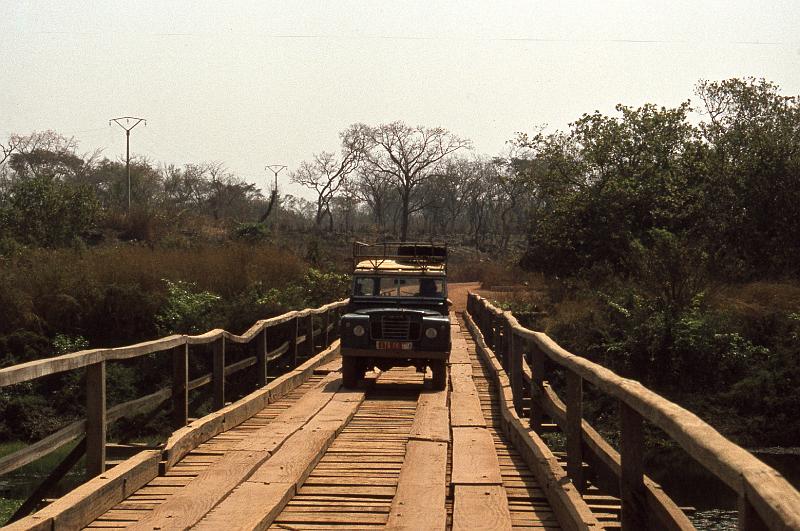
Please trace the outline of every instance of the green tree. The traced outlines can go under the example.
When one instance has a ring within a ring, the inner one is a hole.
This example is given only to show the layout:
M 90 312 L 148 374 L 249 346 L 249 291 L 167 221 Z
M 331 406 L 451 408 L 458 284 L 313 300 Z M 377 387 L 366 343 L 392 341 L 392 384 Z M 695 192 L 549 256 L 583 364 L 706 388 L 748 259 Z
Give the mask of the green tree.
M 782 96 L 777 85 L 762 79 L 727 79 L 719 82 L 701 81 L 695 89 L 702 102 L 701 111 L 709 118 L 701 124 L 702 137 L 709 146 L 708 168 L 703 188 L 706 217 L 702 233 L 708 235 L 708 242 L 717 257 L 716 263 L 729 275 L 748 276 L 795 271 L 800 260 L 800 122 L 800 103 L 797 97 Z

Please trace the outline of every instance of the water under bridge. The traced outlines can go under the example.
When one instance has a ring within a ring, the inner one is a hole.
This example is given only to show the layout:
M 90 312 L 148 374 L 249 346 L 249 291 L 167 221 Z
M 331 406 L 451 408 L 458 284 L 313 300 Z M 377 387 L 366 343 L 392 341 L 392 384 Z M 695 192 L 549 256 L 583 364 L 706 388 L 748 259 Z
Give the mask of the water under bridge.
M 0 460 L 0 474 L 11 472 L 69 443 L 79 441 L 5 529 L 356 529 L 693 529 L 686 508 L 679 507 L 643 470 L 645 425 L 655 426 L 737 494 L 739 526 L 744 529 L 800 529 L 800 494 L 774 470 L 729 441 L 695 415 L 640 385 L 561 348 L 546 335 L 521 327 L 513 315 L 466 291 L 473 286 L 453 285 L 452 346 L 447 390 L 432 390 L 428 376 L 407 368 L 369 373 L 361 389 L 341 388 L 338 324 L 344 301 L 260 321 L 240 336 L 218 329 L 199 336 L 178 335 L 127 347 L 89 350 L 0 369 L 0 388 L 71 371 L 86 371 L 86 417 Z M 107 365 L 158 355 L 171 357 L 171 385 L 132 401 L 107 407 Z M 123 418 L 140 418 L 167 406 L 175 430 L 163 444 L 153 448 L 108 442 L 108 426 Z M 583 418 L 584 386 L 619 402 L 619 440 L 614 448 Z M 60 498 L 45 500 L 47 488 L 83 457 L 89 480 Z M 190 416 L 193 394 L 210 385 L 214 411 L 197 419 Z M 211 356 L 209 374 L 190 375 L 190 356 Z M 250 392 L 242 393 L 238 381 L 252 381 Z

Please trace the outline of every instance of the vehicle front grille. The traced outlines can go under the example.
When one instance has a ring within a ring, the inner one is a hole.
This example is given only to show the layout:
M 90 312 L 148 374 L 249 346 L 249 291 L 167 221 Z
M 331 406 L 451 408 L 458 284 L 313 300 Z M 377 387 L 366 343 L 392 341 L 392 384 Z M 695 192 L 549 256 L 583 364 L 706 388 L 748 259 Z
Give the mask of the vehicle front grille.
M 373 320 L 371 328 L 372 339 L 400 341 L 405 341 L 418 339 L 420 331 L 420 323 L 407 315 L 387 314 L 379 317 Z

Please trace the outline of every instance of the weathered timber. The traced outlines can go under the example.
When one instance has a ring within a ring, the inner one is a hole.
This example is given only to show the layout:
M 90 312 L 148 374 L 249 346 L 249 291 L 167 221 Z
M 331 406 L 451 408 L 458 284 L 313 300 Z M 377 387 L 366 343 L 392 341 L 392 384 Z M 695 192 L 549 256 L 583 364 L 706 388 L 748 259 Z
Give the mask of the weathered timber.
M 363 391 L 343 391 L 338 393 L 301 429 L 290 436 L 280 449 L 255 471 L 247 481 L 237 488 L 205 517 L 198 525 L 198 529 L 228 528 L 239 529 L 265 529 L 281 511 L 293 494 L 303 483 L 335 437 L 353 416 L 365 397 Z
M 567 407 L 566 419 L 567 473 L 580 492 L 584 489 L 583 466 L 582 437 L 583 398 L 582 379 L 577 374 L 568 372 L 567 377 L 566 403 Z
M 590 383 L 601 391 L 624 402 L 646 420 L 656 425 L 675 441 L 691 456 L 747 500 L 766 525 L 776 528 L 800 528 L 800 494 L 776 471 L 756 458 L 744 449 L 732 443 L 694 414 L 667 400 L 635 381 L 621 377 L 610 370 L 565 350 L 545 334 L 522 327 L 512 316 L 509 320 L 514 332 L 529 339 L 546 355 L 555 362 Z M 473 308 L 480 314 L 495 315 L 499 310 L 477 295 L 471 294 Z
M 227 452 L 223 458 L 204 471 L 187 487 L 170 498 L 131 527 L 132 530 L 150 530 L 157 526 L 164 531 L 172 529 L 185 529 L 195 524 L 202 518 L 218 503 L 244 481 L 276 451 L 280 448 L 287 439 L 307 422 L 330 401 L 337 389 L 341 381 L 333 374 L 307 393 L 294 405 L 279 415 L 265 426 L 250 434 L 247 438 Z
M 221 409 L 225 404 L 225 369 L 226 347 L 224 335 L 213 343 L 213 373 L 212 378 L 213 392 L 212 407 L 216 410 Z
M 268 404 L 281 397 L 307 380 L 313 373 L 314 368 L 329 362 L 339 354 L 339 341 L 337 340 L 328 348 L 296 369 L 277 378 L 264 387 L 221 409 L 204 417 L 173 433 L 167 441 L 164 451 L 164 464 L 165 470 L 169 469 L 190 451 L 200 444 L 223 431 L 239 424 L 259 411 Z
M 621 476 L 621 462 L 619 453 L 605 441 L 602 436 L 584 419 L 582 423 L 583 440 L 585 453 L 584 457 L 589 460 L 597 477 L 596 478 L 610 493 L 619 496 L 619 484 Z M 689 530 L 695 528 L 685 514 L 672 499 L 668 497 L 657 483 L 645 475 L 644 480 L 647 499 L 647 509 L 653 521 L 657 521 L 662 528 L 672 530 Z M 544 385 L 543 410 L 564 430 L 566 425 L 566 407 L 549 385 Z
M 409 435 L 410 439 L 417 440 L 423 440 L 445 442 L 449 442 L 450 438 L 450 431 L 448 422 L 447 391 L 430 391 L 426 390 L 421 392 L 418 400 L 417 409 Z
M 410 440 L 406 446 L 406 452 L 397 487 L 397 492 L 392 500 L 386 529 L 415 531 L 420 529 L 445 530 L 447 516 L 445 502 L 447 488 L 446 483 L 447 443 L 427 440 Z
M 482 334 L 469 314 L 465 314 L 464 319 L 475 341 L 478 355 L 483 358 L 501 394 L 500 406 L 504 424 L 504 430 L 535 476 L 563 529 L 573 530 L 602 529 L 601 525 L 569 480 L 559 462 L 536 432 L 529 430 L 521 420 L 514 409 L 509 380 L 502 367 L 485 341 Z
M 101 474 L 105 471 L 106 457 L 106 362 L 101 362 L 87 367 L 86 380 L 86 474 L 88 479 Z
M 100 515 L 130 495 L 158 475 L 159 451 L 145 451 L 121 464 L 81 485 L 65 496 L 55 501 L 43 509 L 6 527 L 3 531 L 42 530 L 55 531 L 77 529 L 84 527 Z
M 166 351 L 185 344 L 207 344 L 212 343 L 221 337 L 236 343 L 248 343 L 263 330 L 289 321 L 299 316 L 320 315 L 330 310 L 342 307 L 348 302 L 345 300 L 332 303 L 318 308 L 291 312 L 272 318 L 258 321 L 242 335 L 237 335 L 218 329 L 196 336 L 172 335 L 159 339 L 122 347 L 103 349 L 91 349 L 33 361 L 0 369 L 0 388 L 49 375 L 81 368 L 103 361 L 116 361 L 135 358 L 149 354 Z
M 465 531 L 479 529 L 483 530 L 502 531 L 512 529 L 512 522 L 505 487 L 498 485 L 454 485 L 453 531 Z
M 644 450 L 644 437 L 642 417 L 624 403 L 620 403 L 621 449 L 621 466 L 620 493 L 622 505 L 621 520 L 624 529 L 645 529 L 649 527 L 647 516 L 643 466 Z

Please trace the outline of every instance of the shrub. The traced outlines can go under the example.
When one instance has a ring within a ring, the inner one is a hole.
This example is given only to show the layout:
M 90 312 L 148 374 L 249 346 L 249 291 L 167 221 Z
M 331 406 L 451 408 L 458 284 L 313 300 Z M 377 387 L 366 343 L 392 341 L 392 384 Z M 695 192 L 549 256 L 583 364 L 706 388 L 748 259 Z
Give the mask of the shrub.
M 164 305 L 155 317 L 157 329 L 161 335 L 177 334 L 197 334 L 205 332 L 219 324 L 216 312 L 221 298 L 217 295 L 207 291 L 199 291 L 195 284 L 181 281 L 174 282 L 164 279 L 167 286 L 168 296 Z

